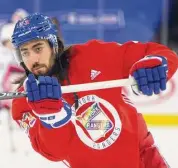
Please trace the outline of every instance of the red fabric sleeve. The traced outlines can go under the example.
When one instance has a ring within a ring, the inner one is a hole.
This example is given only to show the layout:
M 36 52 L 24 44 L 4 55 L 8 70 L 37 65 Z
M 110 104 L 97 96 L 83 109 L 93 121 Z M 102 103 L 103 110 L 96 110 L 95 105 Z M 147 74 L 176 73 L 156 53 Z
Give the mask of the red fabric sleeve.
M 163 45 L 156 43 L 150 42 L 146 43 L 142 43 L 128 42 L 121 46 L 124 50 L 124 58 L 123 63 L 124 61 L 123 68 L 123 74 L 124 78 L 128 78 L 129 74 L 129 72 L 133 64 L 146 56 L 151 55 L 159 56 L 163 56 L 167 58 L 168 62 L 168 78 L 169 80 L 176 71 L 178 66 L 178 57 L 175 52 L 171 50 L 167 47 Z
M 169 168 L 169 166 L 161 155 L 158 149 L 154 144 L 154 140 L 152 135 L 148 130 L 145 122 L 143 118 L 142 114 L 138 114 L 138 132 L 139 138 L 140 156 L 140 168 Z
M 72 123 L 70 122 L 62 127 L 53 129 L 48 129 L 43 126 L 40 121 L 32 112 L 26 100 L 26 98 L 17 98 L 19 99 L 14 99 L 12 103 L 12 116 L 15 121 L 23 128 L 30 138 L 31 144 L 34 150 L 39 153 L 43 156 L 50 160 L 55 161 L 61 161 L 65 159 L 66 159 L 70 145 L 69 146 L 70 141 L 72 138 L 73 131 L 74 129 Z M 24 118 L 24 114 L 28 114 L 29 117 Z

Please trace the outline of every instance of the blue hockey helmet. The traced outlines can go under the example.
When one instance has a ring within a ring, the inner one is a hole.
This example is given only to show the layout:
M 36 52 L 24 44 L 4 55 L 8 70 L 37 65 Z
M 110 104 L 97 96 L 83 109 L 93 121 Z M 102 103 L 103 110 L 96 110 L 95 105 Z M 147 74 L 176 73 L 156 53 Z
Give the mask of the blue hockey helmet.
M 17 22 L 12 36 L 12 42 L 15 48 L 18 50 L 20 46 L 32 40 L 43 39 L 48 40 L 50 45 L 52 46 L 55 52 L 58 52 L 58 37 L 57 39 L 58 34 L 58 30 L 56 25 L 52 22 L 50 18 L 44 15 L 38 13 L 34 13 Z M 20 58 L 15 57 L 19 60 L 17 60 L 19 63 L 22 62 L 22 58 L 18 57 Z

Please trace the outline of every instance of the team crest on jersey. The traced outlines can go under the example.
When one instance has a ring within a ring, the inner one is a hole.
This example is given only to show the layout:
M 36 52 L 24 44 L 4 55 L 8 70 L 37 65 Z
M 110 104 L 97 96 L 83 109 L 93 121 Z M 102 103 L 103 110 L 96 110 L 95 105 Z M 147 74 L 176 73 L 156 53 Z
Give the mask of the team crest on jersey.
M 106 133 L 110 131 L 113 127 L 113 123 L 112 122 L 107 116 L 100 106 L 99 103 L 93 103 L 85 112 L 84 111 L 80 117 L 77 117 L 78 119 L 88 132 L 93 141 L 95 141 L 102 137 L 104 137 Z
M 82 142 L 88 146 L 95 149 L 100 150 L 104 149 L 110 146 L 116 141 L 120 134 L 121 130 L 121 121 L 117 111 L 114 106 L 107 101 L 98 97 L 95 95 L 88 95 L 79 99 L 79 106 L 77 110 L 76 111 L 74 105 L 73 104 L 72 109 L 73 114 L 72 121 L 75 126 L 76 130 L 77 133 Z M 114 120 L 112 121 L 108 115 L 107 116 L 106 109 L 110 114 Z M 84 106 L 88 104 L 90 105 L 85 108 L 86 107 Z M 77 113 L 80 111 L 80 114 Z M 76 123 L 79 122 L 80 124 Z

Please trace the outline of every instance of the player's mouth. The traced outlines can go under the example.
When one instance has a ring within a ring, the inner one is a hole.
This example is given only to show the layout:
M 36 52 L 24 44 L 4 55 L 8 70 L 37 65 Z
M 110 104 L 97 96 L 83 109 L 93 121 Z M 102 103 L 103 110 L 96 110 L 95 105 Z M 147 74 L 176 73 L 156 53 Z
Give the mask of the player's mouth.
M 36 71 L 41 70 L 39 69 L 46 67 L 43 65 L 39 65 L 41 66 L 37 66 L 32 69 L 32 71 Z

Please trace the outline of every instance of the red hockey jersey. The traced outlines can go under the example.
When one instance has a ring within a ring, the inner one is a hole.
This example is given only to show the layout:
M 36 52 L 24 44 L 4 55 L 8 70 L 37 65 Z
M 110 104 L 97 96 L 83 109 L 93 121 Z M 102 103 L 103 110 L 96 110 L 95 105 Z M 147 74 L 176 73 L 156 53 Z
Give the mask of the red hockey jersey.
M 25 98 L 22 98 L 13 100 L 12 114 L 14 119 L 25 129 L 28 134 L 34 150 L 50 160 L 57 161 L 67 160 L 72 168 L 158 168 L 167 168 L 166 163 L 155 146 L 153 138 L 151 134 L 148 130 L 142 115 L 136 111 L 136 109 L 132 104 L 122 93 L 122 88 L 113 88 L 109 89 L 81 92 L 77 93 L 79 97 L 79 107 L 75 109 L 73 94 L 63 94 L 63 98 L 72 106 L 73 115 L 70 122 L 59 128 L 48 129 L 43 126 L 38 119 L 32 112 Z M 168 61 L 168 79 L 172 76 L 176 70 L 178 65 L 178 60 L 176 54 L 166 47 L 159 44 L 151 43 L 146 43 L 128 42 L 122 45 L 114 42 L 106 43 L 97 40 L 93 40 L 83 44 L 74 45 L 71 52 L 69 71 L 68 73 L 71 84 L 76 84 L 119 79 L 128 78 L 130 69 L 135 62 L 148 55 L 154 55 L 165 56 Z M 66 85 L 65 81 L 62 85 Z

